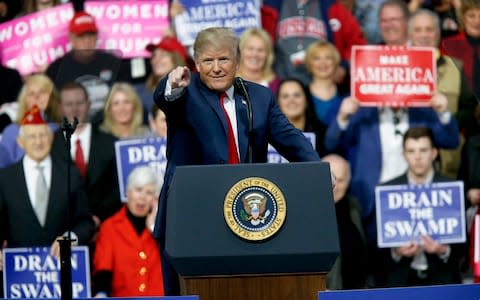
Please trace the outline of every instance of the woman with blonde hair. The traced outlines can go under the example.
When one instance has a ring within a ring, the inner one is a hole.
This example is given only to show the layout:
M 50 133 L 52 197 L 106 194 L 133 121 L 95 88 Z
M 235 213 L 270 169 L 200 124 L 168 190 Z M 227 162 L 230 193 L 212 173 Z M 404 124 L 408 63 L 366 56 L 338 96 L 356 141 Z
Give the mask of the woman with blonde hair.
M 145 136 L 148 132 L 148 129 L 143 125 L 143 107 L 140 98 L 131 84 L 123 82 L 118 82 L 113 85 L 106 102 L 104 109 L 104 120 L 100 127 L 104 131 L 113 135 L 121 139 L 128 138 L 132 138 Z
M 275 93 L 277 92 L 280 81 L 279 77 L 277 77 L 273 70 L 274 55 L 273 46 L 270 36 L 266 31 L 260 28 L 249 28 L 243 32 L 240 38 L 239 46 L 241 55 L 237 75 L 246 80 L 254 82 L 268 87 Z
M 58 109 L 58 94 L 53 82 L 46 76 L 42 74 L 37 74 L 26 78 L 17 100 L 18 105 L 17 116 L 15 122 L 7 126 L 2 133 L 2 138 L 0 142 L 6 150 L 8 154 L 8 165 L 9 165 L 18 161 L 23 157 L 24 153 L 23 149 L 19 147 L 16 141 L 19 130 L 19 123 L 22 119 L 25 113 L 32 109 L 33 106 L 37 106 L 43 114 L 43 116 L 49 123 L 50 128 L 54 131 L 58 129 L 58 124 L 60 121 L 60 115 Z
M 348 94 L 340 91 L 339 87 L 335 82 L 334 77 L 341 60 L 341 56 L 334 45 L 325 41 L 318 41 L 313 43 L 308 47 L 306 52 L 305 63 L 307 70 L 312 76 L 312 80 L 309 85 L 309 89 L 312 95 L 312 102 L 317 117 L 323 124 L 328 125 L 336 115 L 342 101 Z

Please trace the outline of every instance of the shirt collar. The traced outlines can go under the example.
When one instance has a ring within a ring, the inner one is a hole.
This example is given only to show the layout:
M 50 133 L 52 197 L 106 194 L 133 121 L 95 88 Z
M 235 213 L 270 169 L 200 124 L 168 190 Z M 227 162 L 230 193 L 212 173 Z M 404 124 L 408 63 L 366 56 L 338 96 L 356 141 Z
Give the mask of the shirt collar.
M 29 156 L 25 155 L 23 161 L 24 163 L 24 167 L 27 169 L 34 169 L 38 166 L 40 165 L 41 166 L 45 169 L 50 167 L 52 163 L 51 162 L 51 156 L 49 155 L 43 160 L 39 162 L 37 162 L 30 158 Z
M 423 183 L 418 183 L 414 182 L 412 178 L 410 177 L 408 172 L 407 171 L 407 176 L 408 184 L 413 185 L 424 185 L 431 184 L 433 180 L 434 175 L 434 171 L 433 168 L 432 168 L 429 173 L 426 177 Z
M 234 87 L 232 84 L 232 86 L 224 92 L 227 94 L 228 98 L 233 100 L 234 98 Z

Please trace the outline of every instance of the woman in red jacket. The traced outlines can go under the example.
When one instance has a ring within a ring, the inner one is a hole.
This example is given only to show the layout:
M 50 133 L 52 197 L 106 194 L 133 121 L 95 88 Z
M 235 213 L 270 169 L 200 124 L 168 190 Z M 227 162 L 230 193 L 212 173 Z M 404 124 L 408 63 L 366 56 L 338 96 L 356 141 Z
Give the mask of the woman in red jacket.
M 96 248 L 94 256 L 94 270 L 93 285 L 95 297 L 105 297 L 160 296 L 164 295 L 164 291 L 160 255 L 158 245 L 151 232 L 150 220 L 154 220 L 148 216 L 156 214 L 155 209 L 160 187 L 158 177 L 154 170 L 149 167 L 138 167 L 131 172 L 127 181 L 127 205 L 101 225 L 96 244 Z

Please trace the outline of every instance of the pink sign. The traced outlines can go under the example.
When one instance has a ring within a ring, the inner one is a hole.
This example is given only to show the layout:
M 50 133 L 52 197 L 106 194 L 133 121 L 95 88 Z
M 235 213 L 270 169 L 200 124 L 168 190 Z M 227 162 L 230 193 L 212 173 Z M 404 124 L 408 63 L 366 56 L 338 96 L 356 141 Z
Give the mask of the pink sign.
M 73 15 L 73 9 L 71 4 L 63 4 L 47 10 L 22 17 L 0 24 L 0 56 L 2 64 L 16 69 L 23 75 L 29 74 L 40 71 L 45 68 L 53 61 L 62 56 L 71 49 L 68 39 L 68 25 Z M 157 43 L 161 40 L 163 30 L 169 26 L 168 13 L 168 0 L 147 0 L 143 1 L 89 1 L 85 3 L 85 10 L 95 17 L 99 29 L 98 44 L 99 49 L 115 50 L 116 53 L 121 53 L 122 58 L 141 57 L 149 56 L 144 47 L 150 43 Z
M 362 106 L 386 106 L 407 107 L 411 106 L 420 107 L 428 107 L 432 96 L 436 89 L 436 62 L 433 48 L 421 47 L 401 47 L 379 46 L 355 46 L 352 48 L 351 71 L 351 86 L 352 96 L 356 97 Z

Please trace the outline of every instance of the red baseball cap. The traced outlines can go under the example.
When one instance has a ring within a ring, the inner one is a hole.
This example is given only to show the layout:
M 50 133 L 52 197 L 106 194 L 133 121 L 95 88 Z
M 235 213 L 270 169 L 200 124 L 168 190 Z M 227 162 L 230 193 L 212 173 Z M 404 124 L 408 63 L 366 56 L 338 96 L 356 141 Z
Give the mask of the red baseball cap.
M 41 114 L 40 109 L 35 105 L 30 110 L 25 113 L 20 123 L 22 125 L 43 125 L 48 123 L 43 119 L 43 118 Z
M 83 12 L 76 12 L 70 22 L 69 27 L 69 32 L 74 34 L 79 35 L 86 33 L 97 33 L 98 31 L 95 20 L 93 16 L 87 13 L 82 11 Z
M 184 60 L 185 61 L 187 61 L 187 53 L 184 46 L 175 38 L 173 37 L 168 36 L 164 38 L 157 44 L 149 44 L 146 46 L 146 50 L 150 52 L 152 52 L 156 49 L 161 49 L 170 52 L 175 52 L 181 56 Z

